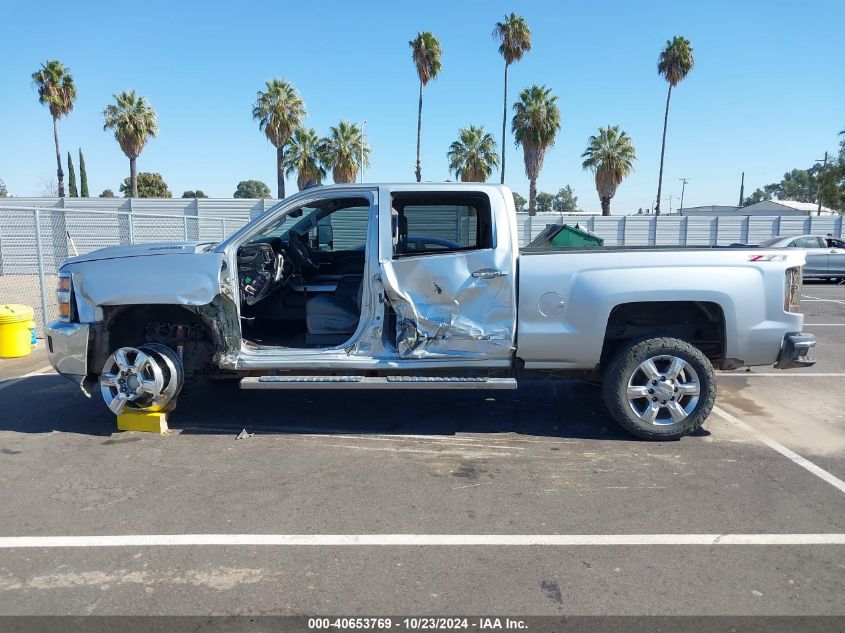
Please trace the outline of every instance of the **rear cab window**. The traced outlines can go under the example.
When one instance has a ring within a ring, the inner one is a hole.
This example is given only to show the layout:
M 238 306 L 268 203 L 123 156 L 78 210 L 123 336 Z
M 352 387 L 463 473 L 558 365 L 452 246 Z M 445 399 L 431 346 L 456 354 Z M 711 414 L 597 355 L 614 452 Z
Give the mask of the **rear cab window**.
M 479 192 L 459 193 L 442 193 L 432 192 L 402 193 L 392 194 L 391 225 L 394 259 L 407 256 L 432 255 L 493 248 L 493 237 L 491 207 L 488 196 Z

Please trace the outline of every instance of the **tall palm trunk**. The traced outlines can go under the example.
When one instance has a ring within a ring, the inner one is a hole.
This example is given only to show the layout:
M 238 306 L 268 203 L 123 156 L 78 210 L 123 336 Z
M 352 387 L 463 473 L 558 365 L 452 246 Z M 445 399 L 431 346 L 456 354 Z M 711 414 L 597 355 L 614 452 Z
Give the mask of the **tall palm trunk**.
M 417 141 L 416 156 L 416 181 L 421 183 L 421 122 L 423 99 L 423 83 L 420 82 L 419 94 L 418 111 Z
M 138 197 L 138 185 L 137 164 L 136 166 L 137 157 L 130 157 L 130 195 L 133 199 Z
M 601 205 L 602 213 L 603 216 L 610 216 L 610 197 L 600 197 L 600 201 Z
M 285 198 L 285 187 L 284 164 L 284 147 L 277 147 L 277 193 L 279 198 L 281 199 Z
M 506 141 L 507 119 L 507 107 L 508 73 L 509 65 L 506 61 L 504 75 L 504 86 L 503 109 L 503 115 L 501 147 L 501 169 L 500 173 L 501 177 L 500 182 L 504 185 L 505 179 L 505 149 Z
M 536 178 L 530 178 L 529 195 L 529 215 L 532 216 L 536 215 L 536 199 L 537 193 L 536 182 Z
M 61 156 L 58 135 L 58 128 L 57 130 L 58 119 L 53 116 L 54 140 L 56 154 L 57 166 L 58 195 L 61 199 L 65 196 L 64 183 L 64 174 L 62 166 Z
M 658 187 L 656 204 L 655 205 L 655 215 L 659 215 L 662 191 L 662 182 L 664 163 L 664 159 L 666 136 L 668 121 L 668 114 L 672 88 L 671 83 L 669 86 L 666 102 L 662 140 Z

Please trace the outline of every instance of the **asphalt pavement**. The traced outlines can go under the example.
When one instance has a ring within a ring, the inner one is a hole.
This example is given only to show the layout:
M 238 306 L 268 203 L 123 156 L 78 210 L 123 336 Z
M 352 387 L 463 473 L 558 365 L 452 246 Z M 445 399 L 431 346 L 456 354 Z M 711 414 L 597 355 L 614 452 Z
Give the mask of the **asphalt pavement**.
M 49 372 L 13 380 L 40 367 L 0 365 L 0 474 L 0 614 L 331 614 L 734 615 L 845 615 L 845 487 L 845 397 L 845 286 L 809 283 L 803 290 L 807 329 L 818 337 L 818 364 L 809 370 L 782 372 L 766 367 L 720 374 L 718 409 L 698 434 L 673 443 L 642 442 L 621 432 L 603 410 L 598 388 L 577 382 L 529 382 L 514 392 L 243 392 L 220 382 L 193 386 L 181 399 L 168 436 L 115 432 L 114 420 L 97 396 L 87 400 L 77 387 Z M 151 534 L 181 539 L 179 545 L 145 541 Z M 536 543 L 541 535 L 558 535 L 559 543 Z M 203 535 L 220 535 L 215 544 L 203 544 Z M 94 546 L 74 537 L 100 537 Z M 69 537 L 61 545 L 43 537 Z M 255 435 L 235 440 L 242 428 Z

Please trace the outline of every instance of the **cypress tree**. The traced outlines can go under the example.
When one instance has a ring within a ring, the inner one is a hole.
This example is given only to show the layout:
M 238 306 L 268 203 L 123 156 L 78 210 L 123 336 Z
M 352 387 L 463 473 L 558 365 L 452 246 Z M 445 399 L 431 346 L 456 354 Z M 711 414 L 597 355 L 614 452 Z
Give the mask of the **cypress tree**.
M 85 164 L 84 158 L 80 147 L 79 152 L 80 180 L 80 197 L 89 197 L 89 193 L 86 169 Z
M 68 188 L 70 197 L 78 197 L 78 195 L 75 172 L 70 152 L 69 151 L 67 156 L 68 166 Z

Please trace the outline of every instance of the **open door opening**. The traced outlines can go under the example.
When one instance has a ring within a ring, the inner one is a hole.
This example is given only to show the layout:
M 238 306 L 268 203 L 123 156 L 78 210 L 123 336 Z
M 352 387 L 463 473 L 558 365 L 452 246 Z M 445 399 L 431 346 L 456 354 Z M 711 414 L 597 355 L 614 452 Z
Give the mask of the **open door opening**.
M 283 216 L 251 237 L 239 247 L 237 257 L 243 339 L 255 346 L 289 348 L 335 347 L 343 345 L 352 339 L 362 316 L 362 297 L 367 257 L 367 239 L 372 203 L 365 197 L 351 195 L 311 201 Z

